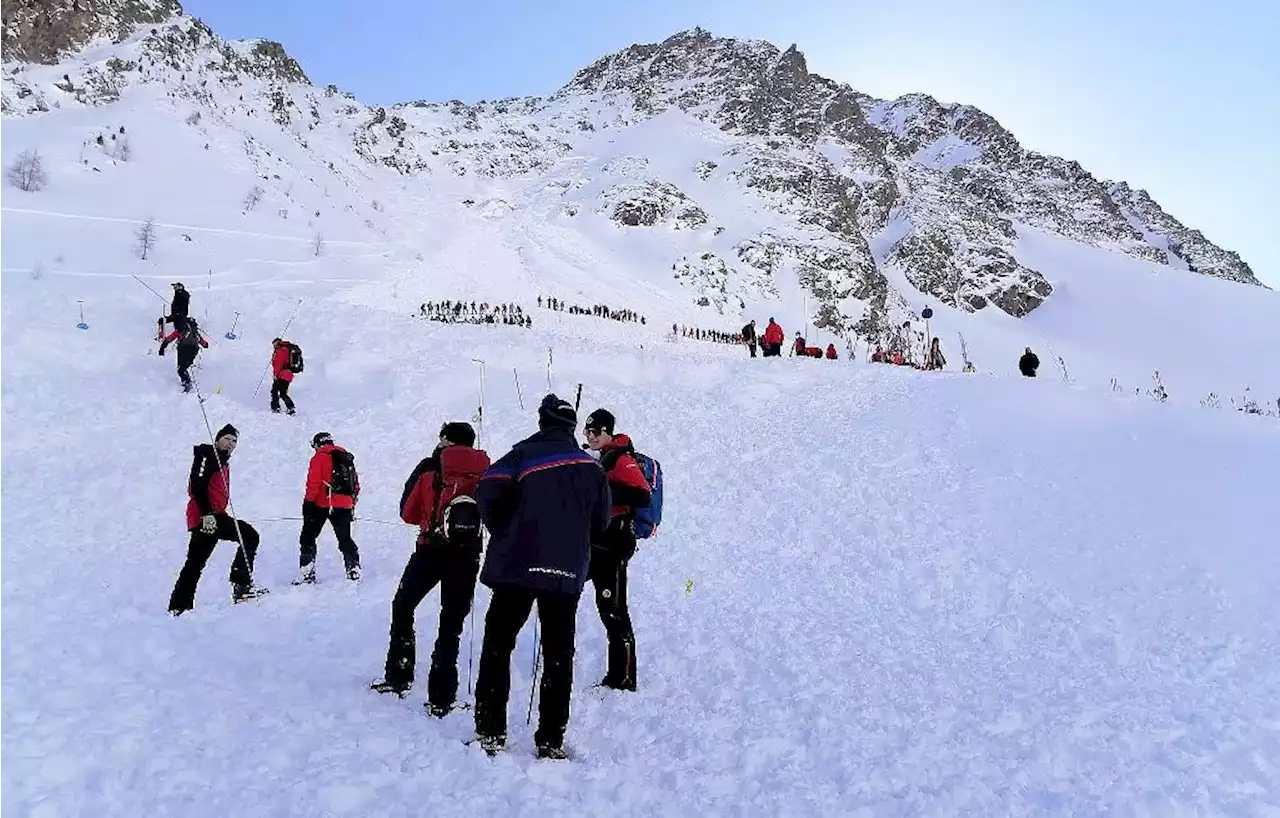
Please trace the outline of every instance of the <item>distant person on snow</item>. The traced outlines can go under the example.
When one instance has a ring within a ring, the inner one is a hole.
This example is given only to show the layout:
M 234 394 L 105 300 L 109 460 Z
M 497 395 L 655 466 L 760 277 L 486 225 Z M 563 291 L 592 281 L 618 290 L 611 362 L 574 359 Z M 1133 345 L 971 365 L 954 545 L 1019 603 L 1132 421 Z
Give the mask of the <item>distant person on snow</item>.
M 196 319 L 183 319 L 181 326 L 177 326 L 173 332 L 163 338 L 158 354 L 163 356 L 168 345 L 177 340 L 177 372 L 185 392 L 190 392 L 192 388 L 192 381 L 188 371 L 195 361 L 200 349 L 210 347 L 201 334 Z
M 271 362 L 273 378 L 270 407 L 272 412 L 279 413 L 281 401 L 283 402 L 289 415 L 295 414 L 295 405 L 288 393 L 289 388 L 294 376 L 295 372 L 291 364 L 293 344 L 279 338 L 273 338 L 273 354 Z
M 1030 347 L 1026 347 L 1024 353 L 1019 360 L 1018 366 L 1021 374 L 1027 377 L 1036 377 L 1037 370 L 1040 364 L 1038 356 L 1034 353 Z
M 747 345 L 751 358 L 757 357 L 757 339 L 754 319 L 742 327 L 741 336 L 743 343 Z
M 838 360 L 838 353 L 834 343 L 829 343 L 825 353 L 825 357 L 830 360 Z
M 925 362 L 925 370 L 940 370 L 945 368 L 946 360 L 941 351 L 939 338 L 933 337 Z
M 486 617 L 475 701 L 475 738 L 490 756 L 505 746 L 511 658 L 517 636 L 537 602 L 544 673 L 540 685 L 538 726 L 534 736 L 538 758 L 566 759 L 563 743 L 570 713 L 577 607 L 587 576 L 592 541 L 598 538 L 609 523 L 610 492 L 603 472 L 594 459 L 580 450 L 573 434 L 577 416 L 573 405 L 551 393 L 543 398 L 538 411 L 539 432 L 519 442 L 486 472 L 477 492 L 481 516 L 492 534 L 480 580 L 493 590 Z
M 309 463 L 302 509 L 302 527 L 299 537 L 300 553 L 299 557 L 300 573 L 294 584 L 315 584 L 316 578 L 317 540 L 326 522 L 331 524 L 343 559 L 347 578 L 352 581 L 360 580 L 360 560 L 358 548 L 351 535 L 351 527 L 360 490 L 358 475 L 352 454 L 335 444 L 329 432 L 315 434 L 311 444 L 314 451 Z
M 871 362 L 879 363 L 883 363 L 887 362 L 887 356 L 881 345 L 877 345 L 871 357 Z
M 627 566 L 636 549 L 635 509 L 650 505 L 650 487 L 634 456 L 634 449 L 627 435 L 614 434 L 615 416 L 606 409 L 598 409 L 585 420 L 584 431 L 588 447 L 598 453 L 607 478 L 611 496 L 610 521 L 608 526 L 592 543 L 589 578 L 594 586 L 597 610 L 606 631 L 608 643 L 607 670 L 599 686 L 635 692 L 637 685 L 635 639 L 627 602 Z
M 173 323 L 175 331 L 181 331 L 189 315 L 189 308 L 190 294 L 181 282 L 173 282 L 172 286 L 174 293 L 169 310 L 169 314 L 158 319 L 158 337 L 164 337 L 164 324 L 168 322 Z
M 486 452 L 474 448 L 475 431 L 468 423 L 452 422 L 442 425 L 434 452 L 416 465 L 405 484 L 400 505 L 401 518 L 408 524 L 420 526 L 414 549 L 406 565 L 391 604 L 390 634 L 383 679 L 370 685 L 376 692 L 406 696 L 413 685 L 416 660 L 415 609 L 437 584 L 441 587 L 439 623 L 427 683 L 427 707 L 432 716 L 442 718 L 452 711 L 457 696 L 459 644 L 465 621 L 472 607 L 482 551 L 482 533 L 479 511 L 473 497 L 481 479 L 491 463 Z
M 169 604 L 169 612 L 176 616 L 192 608 L 200 576 L 218 541 L 237 542 L 237 551 L 231 565 L 230 574 L 233 602 L 239 602 L 266 594 L 267 589 L 254 586 L 252 579 L 252 570 L 260 536 L 248 523 L 236 520 L 228 514 L 230 485 L 229 459 L 238 441 L 238 431 L 228 423 L 217 432 L 214 444 L 196 444 L 188 485 L 189 500 L 186 512 L 187 527 L 191 534 L 187 556 L 174 587 Z
M 764 333 L 763 338 L 763 357 L 776 357 L 781 355 L 781 347 L 785 339 L 785 334 L 783 328 L 771 317 Z
M 807 347 L 807 341 L 798 330 L 793 345 L 792 354 L 797 357 L 801 357 L 805 356 Z

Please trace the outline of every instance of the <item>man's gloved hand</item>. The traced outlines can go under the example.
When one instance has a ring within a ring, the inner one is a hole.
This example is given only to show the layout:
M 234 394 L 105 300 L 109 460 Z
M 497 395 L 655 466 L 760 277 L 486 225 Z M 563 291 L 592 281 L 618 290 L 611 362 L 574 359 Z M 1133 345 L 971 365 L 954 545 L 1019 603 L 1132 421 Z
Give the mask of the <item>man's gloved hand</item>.
M 203 534 L 213 534 L 217 532 L 218 524 L 215 515 L 211 514 L 207 514 L 202 517 L 200 530 Z

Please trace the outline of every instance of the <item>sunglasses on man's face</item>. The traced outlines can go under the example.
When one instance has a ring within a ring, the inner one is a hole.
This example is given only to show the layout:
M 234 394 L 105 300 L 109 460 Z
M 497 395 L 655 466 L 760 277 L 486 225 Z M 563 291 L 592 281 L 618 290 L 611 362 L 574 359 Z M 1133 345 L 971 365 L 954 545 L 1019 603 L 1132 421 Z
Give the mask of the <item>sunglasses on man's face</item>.
M 584 428 L 584 435 L 589 437 L 593 437 L 598 436 L 602 433 L 600 429 L 588 428 Z

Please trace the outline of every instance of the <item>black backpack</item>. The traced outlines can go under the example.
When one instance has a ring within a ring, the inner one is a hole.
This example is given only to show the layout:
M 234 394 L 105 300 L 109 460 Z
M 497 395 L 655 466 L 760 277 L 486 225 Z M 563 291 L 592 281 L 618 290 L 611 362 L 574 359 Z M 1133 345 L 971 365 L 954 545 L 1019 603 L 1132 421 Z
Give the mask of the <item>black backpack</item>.
M 478 505 L 473 497 L 465 494 L 458 494 L 442 508 L 438 505 L 443 491 L 443 474 L 437 469 L 434 480 L 434 486 L 437 502 L 433 515 L 430 531 L 435 541 L 452 546 L 474 546 L 480 544 L 481 534 L 481 521 Z
M 289 358 L 287 364 L 287 368 L 294 373 L 302 373 L 304 370 L 304 361 L 302 352 L 299 346 L 290 342 L 288 345 L 289 351 Z
M 359 481 L 353 455 L 345 450 L 341 449 L 336 449 L 331 452 L 332 466 L 332 475 L 330 483 L 330 494 L 355 497 L 359 494 Z
M 188 319 L 178 339 L 178 345 L 183 346 L 198 346 L 201 340 L 201 337 L 197 323 L 194 319 Z

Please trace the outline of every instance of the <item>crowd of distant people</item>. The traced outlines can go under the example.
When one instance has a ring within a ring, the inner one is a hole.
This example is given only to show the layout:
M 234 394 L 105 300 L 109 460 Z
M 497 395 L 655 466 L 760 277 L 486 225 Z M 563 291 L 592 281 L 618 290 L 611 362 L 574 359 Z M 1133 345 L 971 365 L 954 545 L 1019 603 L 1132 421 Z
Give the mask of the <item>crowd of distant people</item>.
M 708 329 L 679 325 L 673 322 L 672 329 L 672 336 L 676 338 L 689 338 L 695 340 L 726 344 L 738 344 L 743 342 L 740 334 Z
M 628 322 L 646 324 L 646 317 L 631 309 L 613 309 L 607 305 L 599 304 L 587 306 L 566 303 L 562 298 L 538 296 L 537 303 L 539 307 L 555 311 L 564 311 L 574 315 L 584 315 L 622 322 Z
M 450 323 L 460 323 L 502 325 L 530 328 L 532 324 L 531 318 L 524 313 L 520 305 L 510 303 L 496 304 L 446 300 L 434 302 L 424 302 L 420 308 L 419 316 L 428 320 Z

